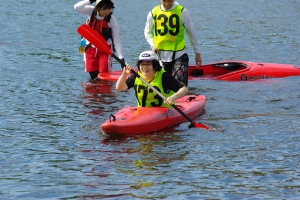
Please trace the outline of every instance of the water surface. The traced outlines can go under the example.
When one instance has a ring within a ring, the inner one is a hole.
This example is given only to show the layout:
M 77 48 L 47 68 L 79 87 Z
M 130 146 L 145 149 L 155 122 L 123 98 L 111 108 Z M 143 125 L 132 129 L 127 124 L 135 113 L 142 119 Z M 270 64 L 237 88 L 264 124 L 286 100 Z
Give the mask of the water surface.
M 204 114 L 196 118 L 195 122 L 204 123 L 213 127 L 216 131 L 210 131 L 188 127 L 188 122 L 155 133 L 130 137 L 105 138 L 99 129 L 100 124 L 107 120 L 110 114 L 116 112 L 122 107 L 135 104 L 135 100 L 132 92 L 116 92 L 114 83 L 92 83 L 88 81 L 88 74 L 84 73 L 81 56 L 78 52 L 80 37 L 76 32 L 77 27 L 85 21 L 85 17 L 74 11 L 73 6 L 77 1 L 25 1 L 16 3 L 4 2 L 0 8 L 1 24 L 0 112 L 0 195 L 1 199 L 298 199 L 300 195 L 300 146 L 299 128 L 300 124 L 300 77 L 264 80 L 253 82 L 191 81 L 189 87 L 191 93 L 206 95 L 207 101 Z M 280 1 L 276 0 L 268 2 L 262 0 L 221 2 L 215 0 L 204 2 L 190 0 L 180 2 L 190 11 L 201 48 L 203 62 L 208 63 L 230 59 L 293 64 L 300 65 L 299 49 L 300 45 L 300 5 L 297 0 Z M 148 11 L 160 1 L 151 2 L 132 0 L 130 1 L 116 1 L 114 12 L 120 25 L 126 61 L 134 64 L 139 52 L 150 49 L 143 36 L 144 24 Z M 191 63 L 194 59 L 191 44 L 187 41 Z M 114 69 L 120 69 L 119 63 L 114 62 Z

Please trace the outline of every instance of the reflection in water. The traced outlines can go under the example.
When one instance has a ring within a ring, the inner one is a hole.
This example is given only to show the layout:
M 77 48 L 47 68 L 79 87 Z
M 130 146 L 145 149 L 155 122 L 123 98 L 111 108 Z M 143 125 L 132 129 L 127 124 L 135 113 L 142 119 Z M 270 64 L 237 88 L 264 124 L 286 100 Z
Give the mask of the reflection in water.
M 189 150 L 184 150 L 187 143 L 180 136 L 175 134 L 170 129 L 170 132 L 166 131 L 163 133 L 148 134 L 132 136 L 115 136 L 103 139 L 99 148 L 100 149 L 83 150 L 83 152 L 94 158 L 92 158 L 98 165 L 94 166 L 88 175 L 97 177 L 101 179 L 105 177 L 106 185 L 108 180 L 116 180 L 118 176 L 123 176 L 132 177 L 130 181 L 128 181 L 127 187 L 134 189 L 139 189 L 147 187 L 152 187 L 154 184 L 153 180 L 165 173 L 160 169 L 171 167 L 173 162 L 185 160 L 185 157 Z M 113 181 L 109 183 L 110 187 L 124 187 L 124 185 L 117 181 Z M 99 183 L 91 184 L 85 186 L 89 187 L 100 187 Z M 110 197 L 108 194 L 104 197 Z
M 85 99 L 83 105 L 90 110 L 92 110 L 88 112 L 91 114 L 97 115 L 102 113 L 104 108 L 104 105 L 108 105 L 112 104 L 111 98 L 112 99 L 113 99 L 115 95 L 114 94 L 114 85 L 112 82 L 108 82 L 99 80 L 90 80 L 86 83 L 82 83 L 81 85 L 84 89 L 85 87 L 85 92 L 83 95 L 83 99 Z
M 114 83 L 112 82 L 97 80 L 90 80 L 86 83 L 82 83 L 81 86 L 85 88 L 86 93 L 99 94 L 113 94 L 113 89 Z
M 152 135 L 107 139 L 98 133 L 100 124 L 109 118 L 109 114 L 114 113 L 125 106 L 136 105 L 134 95 L 129 92 L 115 92 L 113 83 L 95 83 L 87 82 L 82 67 L 82 56 L 77 51 L 80 38 L 75 29 L 86 19 L 78 17 L 70 2 L 61 6 L 61 1 L 55 0 L 45 6 L 44 1 L 32 1 L 18 1 L 18 6 L 8 10 L 8 2 L 0 7 L 1 28 L 0 111 L 0 169 L 0 199 L 104 199 L 108 197 L 112 199 L 299 199 L 300 151 L 300 104 L 299 77 L 250 82 L 231 83 L 216 81 L 205 81 L 189 82 L 190 91 L 196 94 L 202 93 L 207 97 L 206 112 L 203 116 L 196 118 L 196 122 L 225 127 L 225 132 L 215 132 L 198 129 L 188 129 L 188 122 Z M 193 15 L 194 28 L 198 35 L 204 63 L 232 59 L 265 62 L 300 64 L 299 50 L 300 38 L 299 19 L 300 4 L 297 0 L 275 1 L 216 1 L 183 1 L 184 5 Z M 120 21 L 120 28 L 125 49 L 125 60 L 132 64 L 137 58 L 137 52 L 149 49 L 142 32 L 145 21 L 145 14 L 159 2 L 151 1 L 130 0 L 132 1 L 115 1 L 116 10 L 114 14 Z M 188 45 L 191 65 L 194 59 L 193 49 Z M 114 62 L 114 69 L 120 69 L 119 63 Z M 53 12 L 59 7 L 61 12 Z M 125 10 L 131 15 L 123 15 Z M 131 5 L 138 5 L 138 9 Z

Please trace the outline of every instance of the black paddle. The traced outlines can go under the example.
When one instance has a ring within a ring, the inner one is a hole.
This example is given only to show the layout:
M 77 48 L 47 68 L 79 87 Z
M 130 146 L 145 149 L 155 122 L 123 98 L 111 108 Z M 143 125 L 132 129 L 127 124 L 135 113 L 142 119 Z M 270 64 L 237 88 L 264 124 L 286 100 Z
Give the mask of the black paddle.
M 84 24 L 77 29 L 77 30 L 79 34 L 85 38 L 100 50 L 110 55 L 118 61 L 122 66 L 122 68 L 126 65 L 123 61 L 118 58 L 110 49 L 105 39 L 94 30 L 88 26 Z M 193 127 L 200 128 L 209 129 L 209 127 L 203 124 L 199 124 L 194 121 L 181 110 L 174 104 L 170 105 L 175 109 L 184 117 L 189 121 L 192 123 L 189 127 Z M 131 73 L 135 75 L 137 77 L 143 82 L 164 100 L 166 100 L 166 97 L 165 97 L 156 89 L 140 76 L 138 73 L 131 69 Z

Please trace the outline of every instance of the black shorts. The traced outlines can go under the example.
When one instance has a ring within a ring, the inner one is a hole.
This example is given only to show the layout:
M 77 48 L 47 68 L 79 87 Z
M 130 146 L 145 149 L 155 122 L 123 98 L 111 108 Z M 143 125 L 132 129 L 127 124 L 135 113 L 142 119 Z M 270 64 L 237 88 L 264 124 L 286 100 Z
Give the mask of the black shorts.
M 183 54 L 182 56 L 175 60 L 171 62 L 164 62 L 164 68 L 168 73 L 172 74 L 175 79 L 183 83 L 187 86 L 188 86 L 188 68 L 189 58 L 187 54 Z

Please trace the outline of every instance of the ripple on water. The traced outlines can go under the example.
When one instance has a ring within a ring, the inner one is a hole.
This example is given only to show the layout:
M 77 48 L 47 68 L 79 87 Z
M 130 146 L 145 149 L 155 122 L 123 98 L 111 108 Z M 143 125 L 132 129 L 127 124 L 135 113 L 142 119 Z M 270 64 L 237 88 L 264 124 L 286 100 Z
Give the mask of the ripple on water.
M 210 131 L 188 127 L 188 122 L 155 133 L 137 136 L 105 138 L 99 130 L 99 125 L 124 106 L 136 105 L 133 92 L 116 92 L 114 83 L 95 83 L 88 81 L 88 74 L 84 73 L 82 55 L 77 52 L 80 38 L 75 29 L 87 19 L 73 10 L 73 4 L 61 7 L 61 2 L 53 1 L 45 6 L 45 1 L 20 1 L 18 6 L 11 10 L 4 2 L 0 9 L 1 19 L 12 19 L 0 21 L 2 37 L 0 48 L 1 61 L 0 76 L 0 168 L 0 197 L 6 199 L 92 199 L 112 198 L 121 199 L 272 199 L 296 199 L 299 195 L 299 146 L 300 108 L 299 77 L 266 80 L 251 82 L 191 81 L 188 86 L 192 94 L 203 94 L 208 98 L 204 114 L 195 118 L 196 122 L 207 124 L 216 130 Z M 299 65 L 300 30 L 298 25 L 299 5 L 293 0 L 268 2 L 259 0 L 234 2 L 213 0 L 200 2 L 186 1 L 182 4 L 190 11 L 200 45 L 203 62 L 207 63 L 230 59 L 294 64 Z M 146 6 L 143 1 L 132 0 L 131 4 L 121 1 L 115 2 L 116 7 L 114 13 L 119 22 L 126 61 L 135 64 L 138 52 L 150 49 L 143 36 L 144 24 L 147 12 L 159 2 L 150 2 Z M 187 46 L 190 56 L 190 64 L 194 63 L 193 50 L 187 40 Z M 121 69 L 115 60 L 113 69 Z M 131 14 L 125 16 L 123 10 Z M 128 21 L 131 27 L 128 32 Z

